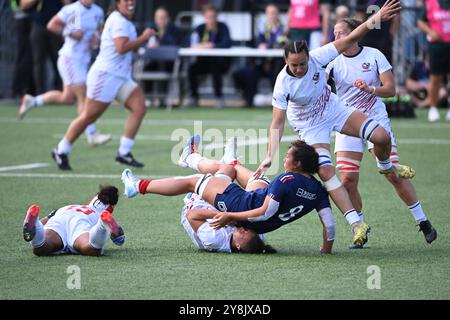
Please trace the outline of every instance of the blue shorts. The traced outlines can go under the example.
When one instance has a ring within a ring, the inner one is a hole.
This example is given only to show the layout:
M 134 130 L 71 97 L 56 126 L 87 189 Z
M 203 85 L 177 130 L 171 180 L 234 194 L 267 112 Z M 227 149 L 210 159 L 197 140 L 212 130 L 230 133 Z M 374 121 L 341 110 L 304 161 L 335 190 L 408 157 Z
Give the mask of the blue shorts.
M 232 182 L 225 190 L 223 193 L 217 195 L 214 202 L 215 207 L 219 210 L 222 211 L 236 212 L 245 211 L 261 207 L 263 204 L 268 190 L 267 188 L 263 188 L 250 191 L 246 191 L 238 185 Z

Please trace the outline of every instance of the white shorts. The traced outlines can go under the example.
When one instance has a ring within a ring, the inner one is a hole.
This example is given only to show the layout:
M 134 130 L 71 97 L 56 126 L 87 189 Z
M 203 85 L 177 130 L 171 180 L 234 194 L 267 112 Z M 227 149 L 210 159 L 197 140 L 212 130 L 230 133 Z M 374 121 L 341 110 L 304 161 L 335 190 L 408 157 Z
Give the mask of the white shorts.
M 304 141 L 310 145 L 319 144 L 330 144 L 332 131 L 340 132 L 344 126 L 346 122 L 350 116 L 356 109 L 350 107 L 346 107 L 336 96 L 332 95 L 330 97 L 328 108 L 328 113 L 324 120 L 318 124 L 312 126 L 308 126 L 304 128 L 296 128 L 300 139 Z
M 350 136 L 336 132 L 335 147 L 334 152 L 342 152 L 347 151 L 360 153 L 364 153 L 366 146 L 368 150 L 373 149 L 374 145 L 372 142 L 356 137 Z M 387 116 L 380 119 L 375 119 L 389 134 L 391 138 L 391 143 L 392 147 L 391 154 L 391 158 L 392 162 L 399 162 L 399 158 L 397 152 L 397 145 L 395 137 L 391 129 L 390 122 L 389 118 Z
M 88 216 L 82 213 L 71 213 L 66 211 L 61 208 L 56 213 L 52 218 L 48 220 L 44 227 L 45 230 L 50 229 L 57 233 L 60 237 L 63 243 L 63 249 L 56 253 L 78 253 L 73 246 L 76 239 L 81 235 L 90 231 L 93 226 L 91 221 Z
M 110 103 L 116 98 L 120 103 L 125 104 L 131 94 L 138 85 L 136 82 L 129 78 L 120 77 L 107 72 L 91 68 L 88 73 L 87 78 L 87 96 L 88 98 L 99 102 Z
M 86 85 L 86 82 L 88 70 L 88 63 L 87 63 L 64 56 L 59 56 L 57 63 L 57 67 L 60 75 L 63 82 L 64 86 Z

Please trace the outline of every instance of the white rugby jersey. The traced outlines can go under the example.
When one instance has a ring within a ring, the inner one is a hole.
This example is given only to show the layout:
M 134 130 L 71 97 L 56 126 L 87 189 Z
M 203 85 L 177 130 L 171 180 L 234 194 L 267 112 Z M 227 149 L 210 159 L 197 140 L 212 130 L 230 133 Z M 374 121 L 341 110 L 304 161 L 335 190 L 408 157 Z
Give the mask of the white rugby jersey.
M 83 5 L 78 1 L 76 2 L 65 6 L 56 14 L 64 23 L 64 33 L 68 33 L 72 31 L 81 30 L 84 34 L 81 40 L 78 41 L 66 35 L 63 45 L 58 54 L 88 63 L 91 58 L 91 53 L 90 42 L 95 33 L 104 21 L 104 14 L 102 8 L 95 4 L 88 8 Z
M 130 51 L 124 54 L 119 54 L 116 50 L 114 39 L 121 37 L 125 37 L 131 40 L 136 39 L 137 35 L 135 25 L 118 11 L 114 11 L 107 19 L 102 33 L 101 40 L 100 51 L 92 67 L 94 69 L 110 73 L 120 77 L 131 78 L 132 59 L 133 53 Z
M 88 220 L 90 225 L 93 226 L 99 221 L 100 215 L 103 210 L 107 210 L 111 212 L 113 211 L 113 207 L 109 205 L 106 205 L 99 201 L 97 195 L 86 205 L 69 205 L 58 209 L 58 213 L 66 214 L 68 215 L 72 215 L 71 218 L 83 218 Z M 55 218 L 58 219 L 58 216 L 55 215 L 53 219 Z
M 272 103 L 273 107 L 286 110 L 288 120 L 291 126 L 295 128 L 302 128 L 320 123 L 322 118 L 329 112 L 328 102 L 332 94 L 327 82 L 325 71 L 325 66 L 339 55 L 339 53 L 332 42 L 326 45 L 309 52 L 308 67 L 308 71 L 303 77 L 299 78 L 292 76 L 287 73 L 287 64 L 278 74 L 274 88 Z
M 226 226 L 216 230 L 210 226 L 208 222 L 204 222 L 198 229 L 196 233 L 197 239 L 195 239 L 199 248 L 204 250 L 211 251 L 224 252 L 231 253 L 231 248 L 230 243 L 234 228 L 229 226 Z M 185 200 L 186 204 L 183 210 L 198 209 L 207 209 L 217 211 L 217 209 L 197 195 L 193 193 L 189 195 L 189 199 Z
M 344 103 L 348 106 L 353 107 L 371 116 L 383 116 L 387 115 L 385 106 L 380 97 L 365 92 L 353 86 L 354 81 L 360 79 L 365 81 L 369 87 L 372 86 L 378 87 L 382 84 L 378 76 L 387 71 L 392 69 L 392 67 L 383 54 L 377 49 L 369 47 L 362 47 L 362 50 L 354 56 L 346 56 L 341 54 L 327 66 L 326 71 L 335 82 L 337 94 Z

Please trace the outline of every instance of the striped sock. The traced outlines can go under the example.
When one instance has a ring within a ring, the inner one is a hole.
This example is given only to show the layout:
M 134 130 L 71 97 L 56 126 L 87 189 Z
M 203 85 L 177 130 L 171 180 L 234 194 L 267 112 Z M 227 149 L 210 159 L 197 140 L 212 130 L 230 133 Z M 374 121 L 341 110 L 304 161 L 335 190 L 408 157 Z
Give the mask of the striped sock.
M 351 209 L 344 213 L 344 216 L 349 224 L 351 225 L 355 223 L 360 221 L 358 214 L 355 209 Z
M 358 213 L 359 219 L 362 224 L 364 221 L 364 215 L 362 211 Z
M 408 207 L 416 222 L 419 222 L 428 220 L 421 206 L 421 205 L 420 201 L 417 201 L 417 202 L 409 206 Z
M 381 160 L 377 159 L 377 165 L 379 169 L 384 170 L 388 170 L 392 167 L 392 163 L 390 158 L 386 159 L 388 160 Z

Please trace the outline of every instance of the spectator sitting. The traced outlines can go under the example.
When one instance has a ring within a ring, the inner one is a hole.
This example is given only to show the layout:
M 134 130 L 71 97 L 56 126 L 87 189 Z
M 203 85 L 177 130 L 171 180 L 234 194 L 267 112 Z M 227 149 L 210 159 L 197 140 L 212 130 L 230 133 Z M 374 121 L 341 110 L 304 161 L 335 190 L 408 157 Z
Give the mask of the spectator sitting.
M 181 32 L 171 21 L 168 10 L 165 7 L 161 6 L 156 9 L 154 16 L 154 22 L 147 24 L 147 27 L 155 30 L 158 33 L 150 38 L 146 45 L 147 48 L 155 48 L 159 46 L 179 46 L 181 39 Z M 174 61 L 161 61 L 153 60 L 143 68 L 146 71 L 164 71 L 169 72 L 173 70 Z M 146 92 L 151 92 L 154 85 L 161 85 L 160 88 L 162 92 L 167 92 L 167 82 L 159 83 L 154 83 L 147 81 L 144 88 Z M 155 106 L 164 106 L 164 99 L 156 99 L 151 103 Z
M 191 35 L 191 47 L 200 49 L 221 48 L 228 48 L 232 45 L 228 27 L 224 23 L 217 21 L 218 11 L 212 4 L 207 4 L 202 7 L 202 12 L 205 22 L 194 29 Z M 184 104 L 189 105 L 198 106 L 198 101 L 199 97 L 198 90 L 198 86 L 199 76 L 207 74 L 212 74 L 213 80 L 214 93 L 217 100 L 217 107 L 224 107 L 222 91 L 222 75 L 228 71 L 230 64 L 230 59 L 222 57 L 198 57 L 194 63 L 189 66 L 188 73 L 190 87 L 192 100 Z
M 284 64 L 283 58 L 259 58 L 252 60 L 252 63 L 247 63 L 246 66 L 236 71 L 233 75 L 236 88 L 242 90 L 243 96 L 246 102 L 246 106 L 251 107 L 254 105 L 254 97 L 257 91 L 258 84 L 260 77 L 268 77 L 271 83 L 271 87 L 273 87 L 277 76 Z M 263 50 L 273 48 L 278 48 L 283 47 L 285 40 L 284 31 L 284 27 L 280 21 L 278 7 L 274 4 L 268 4 L 265 9 L 266 21 L 259 26 L 257 38 L 256 42 L 257 48 Z
M 425 108 L 430 106 L 430 99 L 428 94 L 429 80 L 430 82 L 429 73 L 429 67 L 428 52 L 424 52 L 423 61 L 417 62 L 414 67 L 409 77 L 406 81 L 406 88 L 408 92 L 412 94 L 412 99 L 415 106 L 419 108 Z M 439 101 L 441 101 L 441 104 L 445 104 L 446 94 L 445 86 L 441 85 L 439 92 Z

